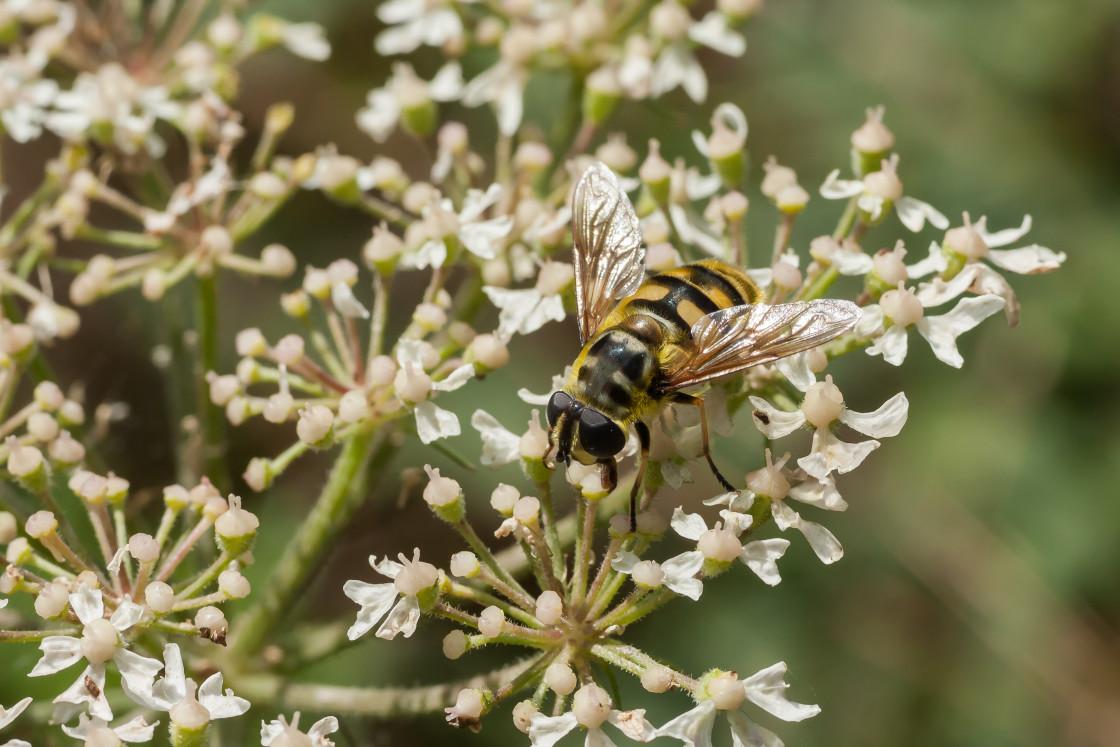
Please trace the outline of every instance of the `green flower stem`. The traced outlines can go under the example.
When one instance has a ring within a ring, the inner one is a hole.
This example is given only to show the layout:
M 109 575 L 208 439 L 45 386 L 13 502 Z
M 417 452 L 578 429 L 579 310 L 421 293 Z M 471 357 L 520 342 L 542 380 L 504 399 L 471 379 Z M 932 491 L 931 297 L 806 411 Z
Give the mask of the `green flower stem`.
M 155 577 L 157 581 L 166 582 L 176 568 L 189 553 L 191 549 L 208 530 L 212 527 L 213 523 L 210 519 L 201 518 L 188 534 L 178 544 L 164 562 Z
M 579 528 L 577 540 L 577 553 L 574 565 L 573 577 L 570 587 L 571 596 L 569 605 L 573 609 L 578 609 L 584 600 L 587 589 L 588 572 L 591 561 L 591 547 L 593 542 L 596 512 L 587 499 L 581 495 L 577 499 L 577 512 L 576 523 Z
M 398 227 L 405 228 L 415 219 L 408 215 L 404 210 L 385 200 L 372 195 L 363 193 L 359 205 L 372 215 Z
M 13 256 L 15 247 L 13 245 L 17 233 L 21 230 L 38 209 L 56 194 L 58 190 L 58 176 L 48 176 L 34 193 L 24 200 L 0 230 L 0 250 L 6 256 Z
M 495 702 L 500 701 L 525 689 L 538 679 L 555 657 L 557 649 L 540 653 L 535 660 L 529 660 L 529 664 L 518 676 L 494 691 Z
M 857 195 L 850 198 L 843 214 L 836 228 L 833 233 L 833 239 L 840 240 L 847 236 L 850 232 L 858 214 L 858 202 L 859 196 Z
M 75 237 L 87 239 L 95 242 L 137 251 L 163 251 L 171 248 L 165 241 L 157 237 L 127 231 L 103 229 L 87 224 L 78 225 L 74 232 Z
M 324 556 L 333 547 L 334 541 L 366 499 L 369 472 L 380 472 L 395 451 L 389 435 L 390 428 L 382 427 L 356 432 L 345 444 L 314 507 L 285 551 L 273 575 L 254 606 L 242 616 L 232 636 L 231 648 L 246 658 L 252 657 L 262 649 L 283 611 L 288 610 Z
M 247 698 L 256 705 L 290 710 L 294 709 L 324 713 L 360 715 L 383 718 L 439 713 L 453 702 L 460 689 L 495 689 L 516 681 L 529 669 L 539 666 L 541 659 L 538 655 L 504 668 L 466 680 L 412 688 L 369 688 L 323 685 L 307 683 L 293 683 L 286 677 L 266 674 L 239 676 L 234 671 L 226 672 L 231 687 L 240 695 Z
M 560 574 L 556 573 L 554 569 L 556 565 L 556 557 L 550 550 L 548 543 L 545 539 L 543 534 L 527 527 L 523 535 L 528 546 L 528 551 L 532 551 L 540 560 L 539 564 L 544 576 L 544 587 L 555 592 L 563 598 L 564 590 L 559 580 Z
M 370 327 L 370 339 L 368 357 L 371 360 L 382 353 L 389 302 L 389 285 L 388 278 L 380 272 L 375 272 L 373 278 L 373 300 Z
M 628 625 L 657 609 L 676 598 L 678 594 L 664 587 L 652 593 L 646 595 L 635 604 L 629 604 L 625 602 L 618 607 L 615 611 L 603 618 L 596 624 L 596 628 L 602 630 L 613 625 Z
M 591 651 L 592 655 L 613 666 L 635 676 L 640 677 L 645 668 L 628 657 L 622 655 L 617 646 L 602 644 L 597 644 L 592 646 Z
M 624 539 L 617 537 L 612 537 L 606 552 L 601 561 L 595 577 L 583 600 L 585 604 L 590 601 L 595 600 L 611 570 L 611 563 L 623 545 Z M 580 615 L 586 620 L 588 616 L 585 613 Z
M 495 606 L 502 610 L 507 616 L 514 618 L 533 628 L 539 629 L 543 626 L 533 615 L 516 606 L 512 605 L 508 602 L 488 593 L 457 582 L 451 582 L 447 592 L 456 597 L 472 601 L 483 606 Z
M 204 472 L 219 488 L 227 488 L 232 484 L 225 459 L 224 430 L 224 420 L 221 410 L 210 402 L 208 384 L 205 379 L 206 372 L 218 370 L 217 307 L 216 281 L 214 276 L 199 276 L 197 280 L 196 318 L 196 328 L 198 335 L 199 366 L 194 375 L 197 413 L 203 434 L 202 456 Z
M 606 578 L 586 615 L 586 619 L 594 619 L 601 614 L 615 597 L 629 576 L 611 568 L 607 568 L 606 573 Z M 645 551 L 649 544 L 647 540 L 640 538 L 632 542 L 628 541 L 622 545 L 621 549 L 630 551 L 639 556 Z
M 0 641 L 15 642 L 28 642 L 39 641 L 50 636 L 63 635 L 78 636 L 81 632 L 81 628 L 73 627 L 66 628 L 53 628 L 45 630 L 0 630 Z
M 471 525 L 465 519 L 453 525 L 485 566 L 491 570 L 500 581 L 513 591 L 513 596 L 506 591 L 502 591 L 526 610 L 532 610 L 535 606 L 535 600 L 514 577 L 501 561 L 479 537 Z
M 551 485 L 548 481 L 536 483 L 541 509 L 541 521 L 544 540 L 551 558 L 551 572 L 553 577 L 557 579 L 564 576 L 563 546 L 561 543 L 556 524 L 556 517 L 552 497 Z M 577 519 L 577 529 L 583 524 Z
M 228 600 L 229 598 L 223 591 L 217 591 L 208 595 L 194 598 L 187 598 L 174 604 L 172 608 L 172 612 L 179 612 L 192 609 L 196 609 L 208 605 L 216 605 Z
M 526 593 L 512 588 L 501 579 L 496 577 L 490 567 L 483 565 L 479 569 L 478 580 L 490 586 L 524 610 L 532 612 L 535 608 L 535 600 Z
M 154 629 L 195 637 L 199 635 L 197 627 L 193 623 L 183 622 L 177 622 L 165 619 L 156 618 L 148 626 Z
M 228 552 L 222 551 L 212 564 L 180 591 L 176 592 L 176 597 L 182 600 L 188 599 L 211 583 L 234 559 Z
M 177 517 L 181 509 L 166 506 L 156 533 L 155 539 L 161 551 L 174 526 Z
M 839 270 L 835 264 L 831 264 L 812 280 L 804 290 L 796 296 L 796 300 L 807 301 L 817 299 L 823 296 L 839 276 Z
M 788 246 L 791 236 L 796 214 L 788 213 L 783 212 L 781 221 L 776 230 L 771 263 L 777 263 Z

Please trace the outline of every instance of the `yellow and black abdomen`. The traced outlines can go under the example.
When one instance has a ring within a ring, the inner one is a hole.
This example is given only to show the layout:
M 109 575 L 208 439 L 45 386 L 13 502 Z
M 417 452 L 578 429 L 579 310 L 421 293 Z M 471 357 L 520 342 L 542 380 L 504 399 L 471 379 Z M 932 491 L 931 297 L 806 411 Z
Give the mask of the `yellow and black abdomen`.
M 716 260 L 706 260 L 657 274 L 646 280 L 633 295 L 625 299 L 604 319 L 575 362 L 565 389 L 572 396 L 622 423 L 629 423 L 646 417 L 661 405 L 655 391 L 662 362 L 691 344 L 691 328 L 700 318 L 720 309 L 757 302 L 761 295 L 757 287 L 742 270 Z

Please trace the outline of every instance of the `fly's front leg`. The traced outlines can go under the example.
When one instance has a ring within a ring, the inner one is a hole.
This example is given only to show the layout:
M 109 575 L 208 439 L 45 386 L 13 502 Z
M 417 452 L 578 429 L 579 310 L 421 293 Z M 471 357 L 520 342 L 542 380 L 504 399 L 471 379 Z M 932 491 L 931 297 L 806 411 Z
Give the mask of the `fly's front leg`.
M 675 404 L 682 404 L 695 406 L 699 409 L 701 429 L 703 454 L 707 461 L 712 472 L 724 489 L 731 491 L 737 490 L 725 479 L 716 466 L 710 454 L 710 447 L 705 405 L 702 398 L 683 393 L 674 393 L 669 401 Z
M 648 427 L 639 420 L 635 425 L 635 429 L 638 435 L 640 444 L 640 453 L 638 470 L 631 490 L 629 504 L 630 532 L 636 532 L 637 499 L 643 482 L 649 455 L 650 445 L 650 433 Z
M 618 478 L 617 463 L 615 459 L 611 457 L 598 462 L 601 468 L 600 475 L 601 483 L 603 490 L 607 493 L 612 492 L 617 485 Z

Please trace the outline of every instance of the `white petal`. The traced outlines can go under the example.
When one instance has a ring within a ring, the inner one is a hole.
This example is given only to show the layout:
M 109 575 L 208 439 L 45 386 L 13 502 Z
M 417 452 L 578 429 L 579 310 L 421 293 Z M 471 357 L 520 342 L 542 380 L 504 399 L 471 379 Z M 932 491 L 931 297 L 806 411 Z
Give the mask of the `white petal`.
M 951 366 L 959 369 L 963 364 L 963 359 L 956 346 L 957 337 L 976 326 L 982 321 L 1002 309 L 1005 305 L 1004 298 L 990 294 L 962 299 L 953 310 L 944 315 L 922 318 L 917 324 L 918 331 L 929 343 L 936 357 Z
M 428 240 L 416 252 L 403 254 L 400 261 L 401 267 L 408 269 L 424 269 L 428 267 L 437 268 L 443 266 L 447 258 L 447 247 L 445 242 L 441 240 Z
M 784 743 L 777 735 L 748 718 L 742 711 L 728 711 L 726 714 L 732 734 L 732 741 L 733 747 L 783 747 Z
M 403 565 L 393 560 L 387 556 L 378 562 L 375 556 L 370 555 L 369 561 L 374 570 L 388 578 L 395 579 L 404 569 Z
M 140 622 L 144 615 L 146 610 L 144 606 L 132 602 L 130 598 L 126 598 L 120 604 L 110 618 L 110 622 L 116 630 L 123 632 Z
M 848 505 L 839 493 L 831 479 L 821 480 L 813 479 L 803 481 L 792 487 L 787 497 L 802 503 L 826 510 L 843 511 L 847 509 Z
M 840 421 L 857 431 L 874 438 L 892 437 L 898 434 L 905 424 L 908 413 L 908 401 L 904 392 L 899 392 L 875 411 L 871 413 L 860 413 L 844 408 L 839 416 Z
M 530 737 L 532 747 L 552 747 L 562 738 L 576 728 L 578 721 L 574 713 L 566 712 L 559 716 L 551 717 L 536 713 L 532 715 L 528 733 Z
M 773 270 L 768 266 L 763 268 L 754 268 L 746 270 L 746 274 L 761 288 L 766 288 L 772 284 Z
M 498 239 L 507 235 L 513 227 L 513 216 L 503 216 L 494 219 L 468 224 L 459 229 L 458 235 L 465 248 L 477 256 L 484 259 L 494 259 L 499 245 Z
M 54 699 L 56 721 L 68 721 L 82 706 L 86 706 L 90 715 L 108 721 L 112 720 L 113 714 L 105 696 L 105 669 L 103 665 L 89 665 L 69 688 Z
M 860 276 L 865 275 L 873 269 L 873 260 L 871 256 L 863 252 L 844 249 L 839 249 L 832 256 L 831 261 L 841 275 L 850 276 Z
M 324 30 L 319 24 L 308 22 L 304 23 L 287 24 L 283 32 L 283 43 L 290 51 L 299 56 L 316 61 L 323 61 L 329 58 L 331 51 L 331 47 L 325 36 Z
M 428 85 L 428 91 L 431 98 L 436 101 L 451 101 L 456 99 L 462 94 L 463 84 L 462 72 L 459 63 L 454 61 L 446 64 L 439 70 Z
M 789 541 L 781 538 L 775 538 L 747 543 L 743 548 L 740 555 L 740 560 L 745 564 L 765 583 L 771 586 L 777 585 L 781 580 L 776 561 L 783 556 L 789 545 Z
M 839 178 L 840 170 L 835 168 L 826 178 L 819 190 L 820 195 L 827 199 L 847 199 L 862 194 L 864 186 L 861 180 L 844 180 Z
M 700 571 L 704 560 L 703 554 L 697 549 L 674 557 L 661 564 L 661 569 L 664 573 L 664 585 L 676 593 L 694 600 L 698 600 L 703 590 L 701 581 L 693 577 Z
M 608 716 L 608 722 L 615 726 L 629 739 L 640 742 L 647 742 L 653 739 L 656 731 L 652 724 L 646 719 L 644 708 L 627 711 L 611 710 Z
M 694 146 L 706 159 L 709 155 L 707 138 L 698 130 L 693 130 L 691 133 L 691 138 Z
M 388 640 L 395 638 L 399 634 L 403 634 L 406 638 L 411 636 L 415 631 L 420 615 L 419 605 L 415 596 L 403 596 L 388 615 L 376 632 L 376 637 Z
M 351 288 L 347 283 L 340 281 L 334 284 L 331 289 L 331 300 L 334 307 L 343 317 L 351 319 L 366 319 L 370 317 L 370 313 L 355 296 Z
M 53 314 L 50 315 L 50 322 L 52 322 L 53 330 L 49 335 L 40 335 L 41 325 L 37 324 L 32 318 L 35 313 L 41 309 L 46 310 L 46 306 L 36 306 L 28 316 L 28 322 L 35 330 L 37 339 L 47 339 L 52 338 L 57 335 L 58 327 L 57 323 L 53 321 Z M 119 572 L 121 565 L 125 558 L 129 553 L 128 546 L 126 545 L 121 547 L 114 553 L 113 557 L 106 567 L 110 574 L 115 575 Z
M 680 740 L 691 747 L 711 747 L 711 735 L 717 710 L 712 700 L 704 700 L 693 708 L 666 723 L 656 730 L 656 737 L 670 737 Z
M 908 349 L 908 337 L 906 328 L 895 325 L 892 325 L 886 332 L 872 343 L 866 350 L 869 355 L 882 355 L 884 360 L 893 366 L 899 366 L 904 362 Z M 926 319 L 918 321 L 919 328 Z
M 610 738 L 602 728 L 593 728 L 587 730 L 584 747 L 618 747 Z
M 785 695 L 785 691 L 788 687 L 784 680 L 787 669 L 785 662 L 779 662 L 743 680 L 744 689 L 748 699 L 771 714 L 786 721 L 800 721 L 816 715 L 820 712 L 819 706 L 790 702 Z
M 398 595 L 395 585 L 391 583 L 381 584 L 372 584 L 355 580 L 347 580 L 343 588 L 345 595 L 360 606 L 356 621 L 347 631 L 347 635 L 350 640 L 355 640 L 367 632 L 384 617 L 396 600 Z
M 698 514 L 689 514 L 684 512 L 682 508 L 678 506 L 674 510 L 673 516 L 671 520 L 671 527 L 681 536 L 687 539 L 696 541 L 708 528 L 703 518 Z
M 1026 213 L 1020 226 L 1016 228 L 1011 228 L 989 233 L 986 228 L 986 220 L 982 219 L 973 226 L 982 238 L 987 246 L 991 248 L 1005 246 L 1016 242 L 1030 231 L 1032 223 L 1032 217 Z
M 857 336 L 865 338 L 870 337 L 879 331 L 882 327 L 884 319 L 881 307 L 877 304 L 871 304 L 861 309 L 861 316 L 852 332 Z
M 797 460 L 798 465 L 810 475 L 822 481 L 833 471 L 845 473 L 859 466 L 869 453 L 880 446 L 878 441 L 872 440 L 855 443 L 849 443 L 841 441 L 827 429 L 819 429 L 814 433 L 812 453 Z
M 162 662 L 156 659 L 146 657 L 123 648 L 114 653 L 113 660 L 121 675 L 122 681 L 127 682 L 129 689 L 134 692 L 149 691 L 154 686 L 155 677 L 164 666 Z
M 104 607 L 101 590 L 90 587 L 82 583 L 77 590 L 69 595 L 70 604 L 73 610 L 83 625 L 88 625 L 92 620 L 102 618 L 104 614 Z
M 69 736 L 84 742 L 86 740 L 89 729 L 90 720 L 88 714 L 82 712 L 79 716 L 79 721 L 76 727 L 70 727 L 65 724 L 62 725 L 62 731 Z M 104 726 L 108 723 L 98 719 L 96 723 L 100 726 Z
M 717 11 L 709 11 L 700 21 L 693 24 L 688 31 L 689 38 L 696 42 L 729 56 L 738 57 L 745 53 L 747 45 L 746 39 L 739 33 L 728 28 L 725 16 Z
M 949 228 L 949 221 L 944 215 L 927 203 L 904 195 L 895 204 L 895 209 L 901 222 L 910 230 L 916 233 L 922 230 L 927 219 L 936 228 L 943 230 Z
M 471 420 L 472 427 L 479 432 L 482 440 L 482 454 L 479 461 L 484 465 L 495 467 L 518 461 L 520 457 L 519 445 L 520 437 L 506 429 L 490 414 L 482 410 L 476 410 L 473 414 Z
M 1048 248 L 1037 245 L 1032 245 L 1009 250 L 992 249 L 985 255 L 994 265 L 1019 274 L 1036 274 L 1048 272 L 1058 269 L 1066 259 L 1066 254 L 1062 252 L 1055 252 Z
M 867 213 L 871 221 L 878 221 L 882 215 L 885 201 L 883 197 L 866 193 L 860 195 L 857 201 L 857 205 L 860 210 Z
M 415 21 L 398 26 L 388 28 L 379 33 L 375 40 L 375 49 L 381 56 L 386 57 L 401 54 L 406 54 L 415 50 L 422 43 L 424 30 L 422 21 Z
M 689 200 L 696 201 L 707 199 L 720 190 L 722 181 L 718 173 L 702 174 L 694 168 L 689 168 L 685 175 L 685 193 Z M 624 189 L 627 184 L 623 183 Z
M 720 515 L 724 522 L 725 528 L 738 536 L 750 528 L 753 523 L 753 517 L 749 514 L 738 511 L 727 509 L 721 509 Z
M 41 641 L 39 647 L 43 654 L 28 676 L 33 677 L 49 675 L 63 670 L 73 665 L 82 657 L 79 639 L 69 636 L 48 636 Z
M 976 263 L 966 265 L 957 275 L 947 281 L 937 277 L 919 285 L 916 296 L 923 306 L 927 308 L 938 306 L 957 297 L 968 290 L 984 266 Z
M 911 279 L 919 278 L 932 273 L 940 273 L 947 269 L 948 265 L 948 261 L 942 249 L 941 245 L 936 242 L 931 242 L 928 257 L 912 265 L 907 265 L 907 276 Z
M 393 25 L 415 20 L 423 16 L 426 9 L 426 4 L 414 0 L 388 0 L 377 7 L 376 14 L 379 20 L 388 25 Z
M 437 391 L 446 392 L 454 391 L 460 388 L 474 378 L 475 370 L 473 364 L 464 364 L 453 371 L 443 379 L 433 384 L 432 389 Z
M 523 116 L 523 96 L 524 82 L 518 79 L 511 79 L 505 83 L 501 89 L 500 95 L 496 101 L 499 132 L 507 136 L 513 136 L 519 127 Z
M 223 690 L 223 677 L 221 672 L 215 672 L 199 686 L 197 695 L 198 701 L 209 712 L 211 719 L 229 718 L 239 716 L 247 712 L 251 705 L 249 701 L 234 694 L 233 690 L 227 689 Z
M 804 392 L 816 382 L 816 376 L 809 367 L 807 353 L 803 352 L 779 360 L 776 364 L 779 371 L 799 390 Z
M 339 731 L 339 723 L 337 718 L 333 716 L 329 716 L 316 721 L 308 731 L 307 736 L 311 738 L 316 745 L 320 745 L 320 741 L 324 741 L 324 736 Z
M 805 424 L 805 418 L 800 409 L 793 412 L 787 412 L 779 409 L 761 397 L 751 396 L 750 401 L 755 408 L 752 417 L 757 428 L 766 436 L 771 439 L 781 438 L 794 432 Z
M 150 688 L 144 682 L 145 688 L 133 690 L 128 680 L 122 679 L 122 687 L 127 695 L 134 701 L 154 710 L 168 711 L 186 695 L 186 680 L 180 651 L 177 644 L 169 643 L 164 646 L 164 676 Z
M 9 708 L 0 707 L 0 729 L 4 728 L 13 722 L 27 707 L 32 701 L 32 697 L 25 697 Z
M 462 432 L 457 415 L 441 408 L 429 401 L 416 404 L 415 411 L 418 438 L 426 445 L 441 438 L 457 436 Z
M 635 566 L 640 560 L 637 555 L 629 551 L 620 550 L 612 560 L 611 567 L 618 572 L 626 574 L 630 574 Z
M 673 225 L 681 239 L 687 244 L 695 246 L 711 256 L 722 259 L 728 259 L 728 249 L 721 239 L 711 232 L 710 227 L 694 222 L 684 206 L 677 204 L 671 204 L 668 209 Z
M 154 731 L 159 722 L 148 724 L 143 716 L 137 716 L 117 727 L 112 729 L 122 741 L 134 743 L 145 743 L 151 741 L 154 737 Z

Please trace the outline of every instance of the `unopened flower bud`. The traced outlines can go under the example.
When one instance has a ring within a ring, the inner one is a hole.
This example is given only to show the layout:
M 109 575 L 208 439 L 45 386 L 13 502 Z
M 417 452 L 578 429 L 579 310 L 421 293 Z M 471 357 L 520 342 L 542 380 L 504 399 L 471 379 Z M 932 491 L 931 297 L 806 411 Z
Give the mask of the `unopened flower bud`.
M 246 357 L 251 357 L 262 356 L 266 354 L 268 348 L 267 341 L 260 329 L 255 327 L 244 329 L 238 332 L 235 339 L 235 348 L 239 356 Z
M 537 278 L 536 290 L 543 295 L 558 295 L 574 281 L 574 267 L 567 263 L 555 262 L 545 262 L 541 268 Z
M 42 586 L 34 601 L 35 612 L 44 619 L 52 619 L 61 616 L 67 609 L 69 602 L 69 588 L 67 583 L 59 578 Z
M 422 371 L 418 371 L 413 364 L 408 363 L 395 374 L 394 381 L 394 388 L 401 400 L 407 403 L 418 403 L 427 399 L 431 391 L 431 378 Z
M 731 711 L 738 709 L 745 699 L 745 688 L 735 672 L 717 672 L 703 683 L 704 687 L 712 702 L 718 710 Z
M 5 551 L 5 560 L 11 565 L 15 566 L 22 565 L 26 565 L 32 556 L 32 551 L 28 539 L 24 537 L 16 537 L 9 542 Z M 0 589 L 0 592 L 6 593 L 10 593 L 11 589 L 6 590 Z M 8 578 L 6 574 L 0 578 Z
M 520 731 L 527 734 L 532 724 L 533 716 L 539 713 L 539 711 L 531 700 L 524 700 L 519 702 L 514 706 L 512 715 L 515 727 Z
M 880 106 L 867 110 L 866 121 L 851 136 L 853 168 L 856 174 L 862 176 L 875 169 L 886 153 L 894 146 L 895 140 L 894 134 L 883 124 L 884 107 Z
M 895 158 L 881 161 L 881 169 L 867 174 L 863 179 L 865 194 L 880 198 L 886 202 L 897 202 L 903 195 L 903 186 L 896 173 L 897 159 L 897 154 Z
M 717 0 L 715 8 L 733 22 L 740 22 L 749 18 L 756 14 L 762 5 L 762 0 Z
M 626 142 L 624 135 L 620 134 L 614 134 L 608 137 L 607 141 L 598 148 L 595 153 L 595 157 L 614 171 L 622 173 L 630 172 L 637 163 L 637 154 Z
M 563 603 L 561 598 L 557 592 L 550 590 L 546 590 L 537 597 L 534 614 L 540 622 L 546 625 L 552 625 L 559 621 L 563 613 Z
M 453 575 L 459 578 L 472 578 L 480 572 L 481 567 L 477 556 L 472 551 L 460 551 L 451 556 L 450 563 L 450 570 Z
M 661 568 L 660 564 L 652 560 L 644 560 L 637 563 L 633 568 L 631 572 L 631 577 L 634 583 L 639 586 L 644 588 L 651 589 L 661 586 L 664 580 L 664 573 Z
M 881 297 L 880 304 L 884 315 L 896 326 L 905 327 L 917 323 L 924 315 L 924 309 L 913 290 L 906 288 L 904 282 L 900 281 L 897 289 L 884 292 Z
M 820 428 L 828 427 L 839 415 L 843 409 L 843 397 L 839 389 L 832 383 L 832 379 L 829 375 L 824 382 L 818 382 L 809 387 L 806 393 L 801 408 L 806 420 L 814 426 Z
M 59 435 L 59 426 L 57 421 L 52 415 L 42 412 L 38 412 L 30 415 L 27 421 L 27 428 L 28 434 L 38 441 L 43 442 L 48 442 L 53 440 Z
M 473 731 L 478 731 L 480 727 L 480 720 L 489 703 L 493 703 L 493 697 L 488 691 L 473 689 L 461 689 L 457 695 L 455 705 L 445 709 L 447 721 L 459 727 L 469 728 Z
M 215 530 L 219 544 L 232 557 L 238 557 L 248 549 L 257 532 L 259 525 L 259 519 L 252 513 L 241 508 L 241 498 L 231 494 L 229 498 L 228 509 L 215 520 Z
M 314 446 L 322 445 L 326 442 L 332 431 L 334 420 L 334 414 L 329 408 L 323 405 L 312 405 L 299 411 L 299 418 L 296 429 L 297 437 L 304 443 Z
M 396 362 L 390 357 L 386 355 L 378 355 L 371 360 L 367 371 L 367 380 L 370 385 L 374 386 L 383 387 L 390 384 L 394 381 L 398 371 Z
M 260 198 L 273 201 L 282 199 L 288 193 L 289 189 L 287 181 L 276 173 L 270 172 L 262 172 L 255 175 L 250 179 L 248 188 L 251 193 Z M 287 277 L 290 273 L 281 276 Z
M 206 606 L 199 609 L 194 618 L 195 625 L 202 636 L 206 637 L 220 645 L 224 645 L 225 638 L 228 631 L 228 622 L 223 612 L 215 606 Z
M 442 308 L 435 304 L 426 302 L 417 305 L 412 318 L 425 332 L 432 332 L 441 329 L 447 322 L 447 314 Z
M 67 468 L 79 464 L 85 457 L 85 448 L 80 442 L 73 438 L 68 431 L 62 431 L 48 446 L 48 453 L 55 466 L 59 468 Z
M 213 404 L 220 407 L 226 406 L 233 397 L 241 391 L 241 383 L 235 375 L 219 375 L 212 371 L 207 373 L 206 380 L 208 382 L 210 399 Z
M 650 27 L 653 33 L 668 41 L 675 41 L 684 38 L 692 24 L 692 19 L 687 10 L 675 0 L 663 0 L 651 9 L 649 16 Z
M 520 143 L 514 154 L 514 165 L 530 173 L 537 173 L 548 167 L 552 161 L 552 154 L 550 149 L 542 143 L 533 141 L 525 141 Z
M 5 511 L 0 511 L 0 544 L 6 544 L 12 541 L 18 535 L 18 524 L 15 517 L 12 513 Z
M 242 476 L 250 488 L 256 492 L 261 492 L 270 486 L 275 476 L 275 473 L 269 460 L 258 457 L 251 459 L 247 467 Z
M 573 696 L 572 705 L 572 712 L 580 725 L 588 729 L 597 729 L 602 726 L 609 716 L 612 704 L 609 695 L 604 689 L 593 683 L 589 683 L 580 687 Z
M 807 204 L 810 197 L 809 193 L 798 184 L 792 184 L 787 186 L 780 190 L 774 198 L 776 206 L 784 213 L 791 215 L 801 212 Z
M 42 482 L 45 487 L 46 473 L 42 452 L 34 446 L 28 446 L 20 445 L 13 437 L 9 437 L 8 444 L 10 449 L 7 461 L 7 469 L 11 474 L 29 485 L 37 485 Z
M 544 680 L 548 687 L 559 696 L 566 696 L 574 691 L 577 685 L 577 678 L 571 667 L 565 661 L 555 661 L 547 667 L 544 676 Z
M 543 459 L 550 446 L 547 433 L 540 424 L 537 411 L 533 411 L 533 416 L 530 420 L 528 429 L 522 436 L 519 442 L 519 452 L 524 460 L 539 461 Z
M 167 286 L 167 274 L 162 270 L 157 268 L 153 268 L 145 272 L 142 281 L 141 288 L 141 292 L 144 298 L 150 301 L 157 301 L 163 298 L 166 292 Z
M 143 533 L 136 533 L 129 538 L 128 545 L 129 552 L 135 560 L 141 563 L 152 563 L 158 558 L 160 551 L 159 543 L 150 535 Z
M 165 614 L 171 611 L 175 601 L 175 595 L 171 586 L 163 582 L 157 581 L 153 581 L 146 586 L 144 591 L 145 595 L 145 602 L 152 611 L 159 614 Z
M 966 216 L 965 225 L 949 229 L 946 233 L 942 245 L 946 250 L 954 252 L 974 261 L 983 258 L 987 253 L 989 248 L 984 239 L 971 223 Z
M 773 201 L 777 201 L 778 195 L 786 188 L 797 185 L 797 175 L 793 169 L 779 164 L 772 155 L 763 166 L 765 173 L 761 186 L 762 193 Z
M 246 597 L 250 592 L 251 588 L 249 582 L 240 572 L 230 569 L 219 574 L 218 583 L 219 589 L 227 596 L 232 599 L 238 599 Z
M 58 520 L 52 512 L 45 510 L 41 510 L 36 512 L 29 517 L 25 524 L 25 530 L 28 536 L 35 539 L 41 539 L 49 535 L 55 534 L 58 526 Z
M 444 638 L 442 644 L 442 649 L 445 657 L 451 660 L 456 660 L 468 651 L 470 646 L 468 636 L 461 630 L 456 629 L 447 634 Z
M 364 420 L 370 413 L 370 408 L 364 392 L 356 389 L 349 391 L 340 398 L 338 417 L 341 422 L 349 424 Z
M 285 278 L 292 276 L 295 272 L 297 265 L 296 258 L 288 248 L 280 244 L 270 244 L 263 249 L 260 256 L 261 265 L 264 272 L 274 277 Z
M 304 353 L 304 342 L 303 338 L 296 334 L 289 334 L 280 339 L 272 350 L 272 357 L 279 363 L 290 367 L 291 366 L 297 364 L 303 359 Z
M 515 487 L 504 484 L 499 484 L 494 490 L 491 495 L 490 504 L 497 511 L 504 516 L 512 516 L 513 509 L 520 497 L 519 491 Z
M 506 365 L 510 359 L 510 355 L 507 345 L 496 335 L 487 333 L 475 336 L 469 343 L 465 359 L 475 365 L 476 373 L 480 375 L 493 371 Z
M 307 293 L 301 289 L 290 293 L 281 294 L 281 307 L 285 314 L 293 318 L 302 319 L 306 317 L 310 310 L 310 300 Z
M 540 505 L 539 499 L 531 496 L 524 496 L 519 499 L 513 508 L 512 517 L 521 524 L 525 526 L 533 526 L 537 524 L 539 515 Z
M 784 261 L 777 261 L 772 266 L 772 280 L 776 288 L 786 290 L 790 290 L 799 287 L 802 282 L 802 276 L 800 270 L 789 263 Z
M 385 223 L 374 228 L 372 238 L 364 245 L 362 255 L 368 267 L 375 270 L 384 275 L 391 274 L 398 257 L 404 249 L 404 245 L 400 238 L 390 231 Z
M 426 464 L 424 468 L 428 475 L 429 481 L 423 492 L 423 498 L 440 518 L 455 524 L 463 518 L 464 507 L 462 491 L 458 482 L 450 478 L 441 476 L 438 469 L 434 469 Z
M 195 696 L 195 689 L 192 682 L 188 682 L 186 695 L 171 708 L 168 715 L 171 722 L 171 744 L 203 744 L 205 731 L 210 721 L 210 712 L 198 702 Z
M 189 491 L 184 487 L 177 484 L 166 486 L 163 490 L 163 499 L 166 506 L 171 509 L 178 510 L 183 508 L 190 504 L 190 500 Z
M 479 632 L 487 638 L 496 638 L 501 632 L 505 622 L 505 616 L 502 610 L 495 606 L 489 606 L 480 613 L 478 622 Z
M 903 261 L 906 251 L 900 240 L 892 251 L 882 250 L 876 253 L 872 258 L 874 273 L 883 286 L 891 288 L 897 287 L 898 283 L 905 282 L 908 278 L 907 269 Z
M 623 92 L 617 73 L 611 66 L 603 66 L 595 70 L 587 77 L 583 95 L 582 106 L 583 118 L 592 125 L 599 126 L 606 122 L 615 107 Z M 608 163 L 611 168 L 615 167 Z
M 229 232 L 225 227 L 217 225 L 212 225 L 203 230 L 200 239 L 201 245 L 203 249 L 213 255 L 218 256 L 229 254 L 233 250 L 234 242 L 232 237 Z
M 110 621 L 104 618 L 95 618 L 84 626 L 80 642 L 80 651 L 90 664 L 102 664 L 114 656 L 120 642 L 118 633 Z
M 642 672 L 640 679 L 642 687 L 647 691 L 653 693 L 660 693 L 665 692 L 674 684 L 673 673 L 669 668 L 659 664 L 653 664 Z
M 40 382 L 35 388 L 34 393 L 34 399 L 46 412 L 52 412 L 61 408 L 65 401 L 65 396 L 56 383 L 48 381 Z
M 658 204 L 664 204 L 668 202 L 672 167 L 660 154 L 660 143 L 652 138 L 649 142 L 649 152 L 639 169 L 639 177 L 649 190 L 651 195 Z
M 27 324 L 12 324 L 5 321 L 0 328 L 0 352 L 12 358 L 22 359 L 30 355 L 35 346 L 35 337 L 34 330 Z

